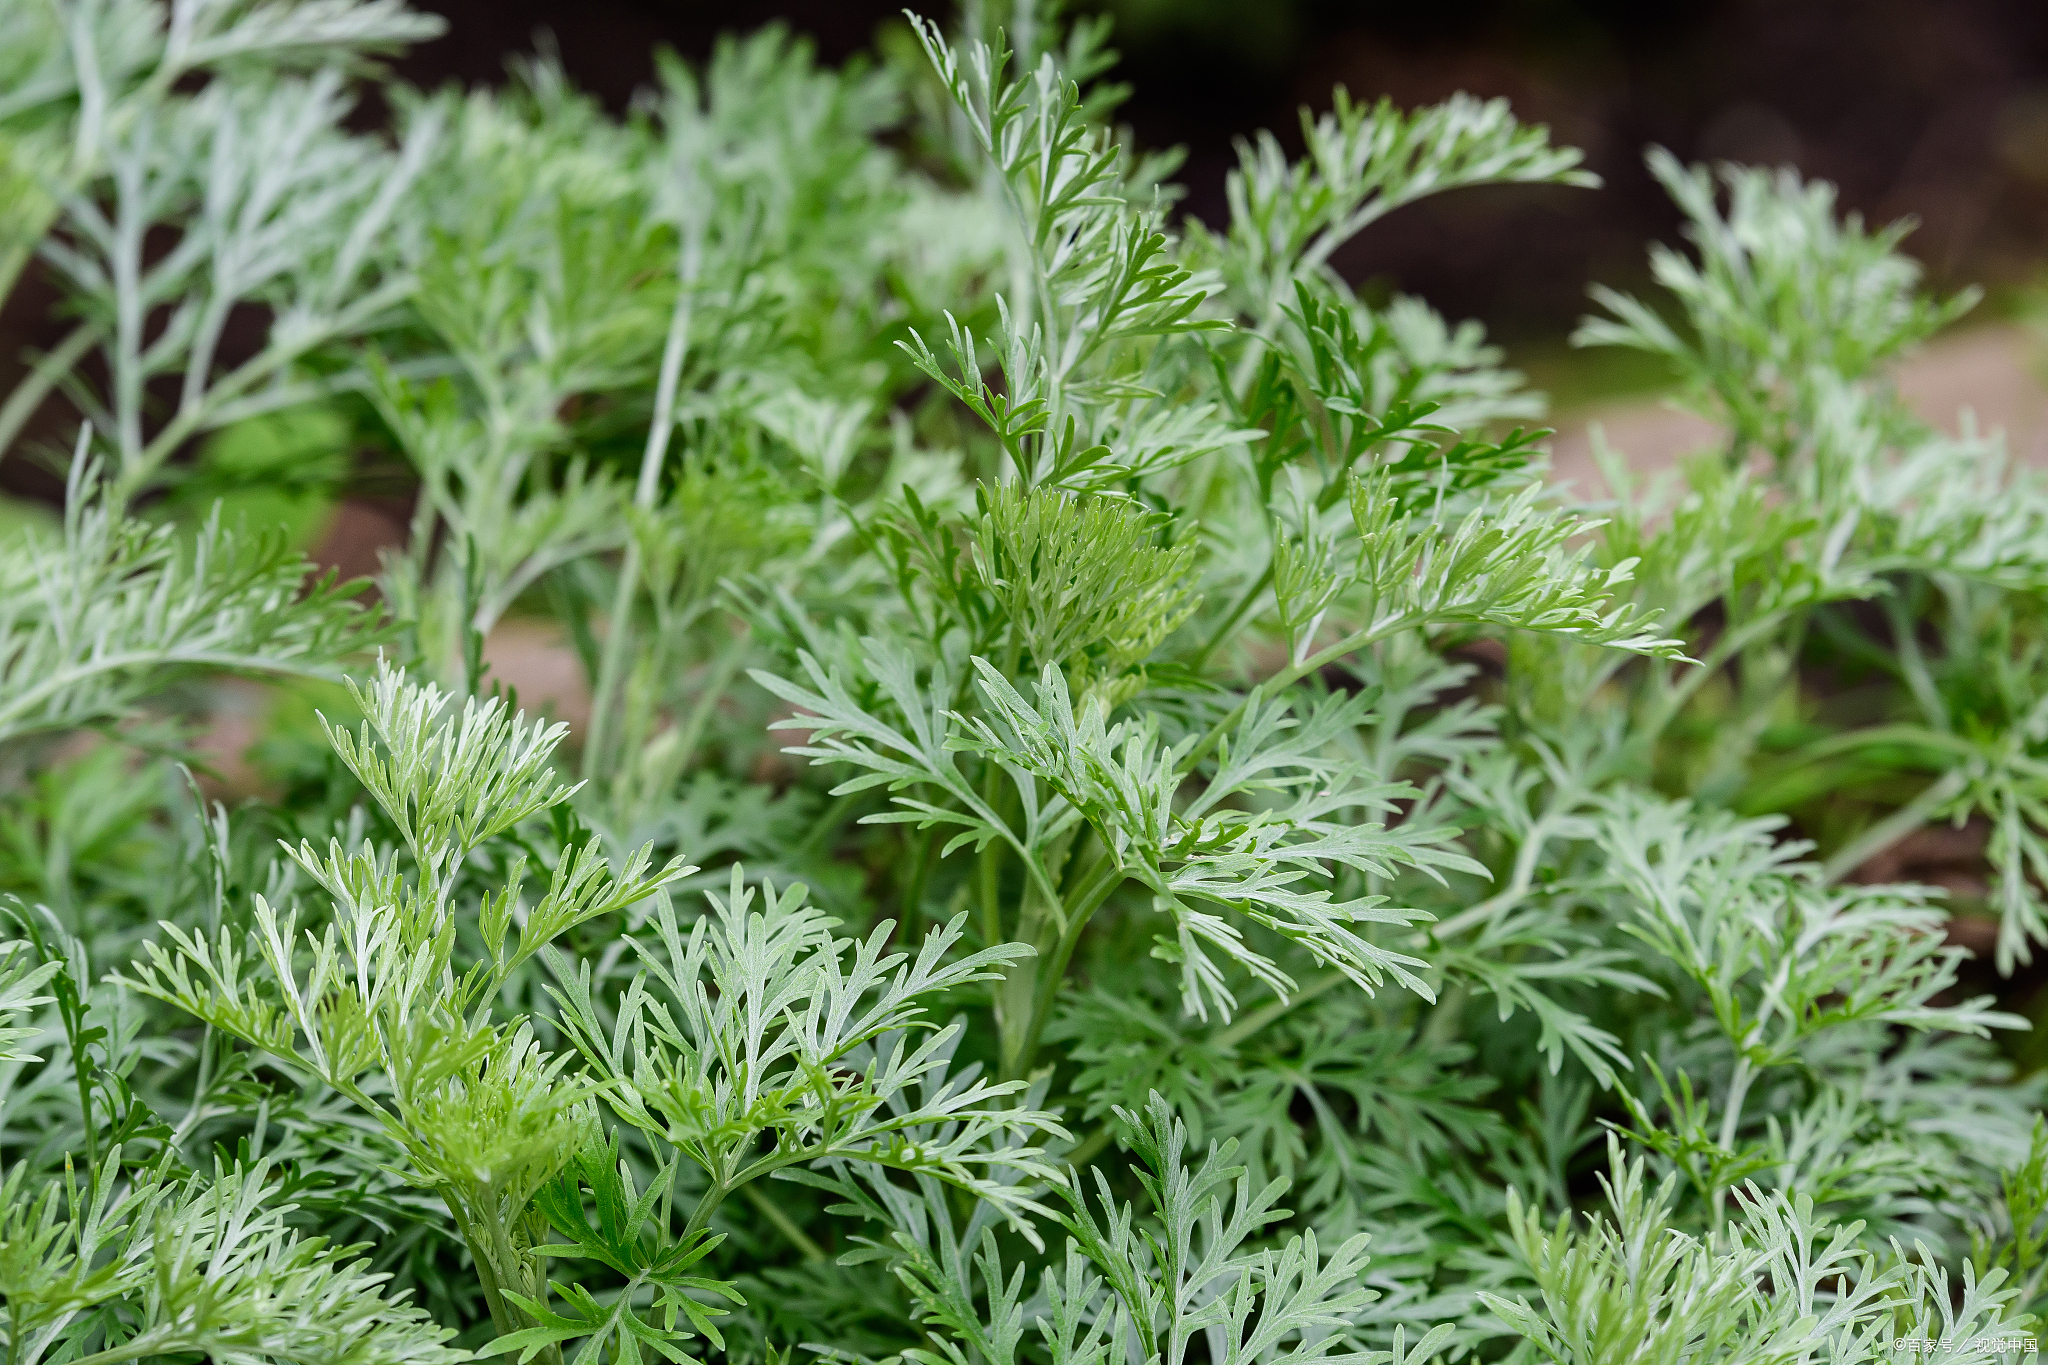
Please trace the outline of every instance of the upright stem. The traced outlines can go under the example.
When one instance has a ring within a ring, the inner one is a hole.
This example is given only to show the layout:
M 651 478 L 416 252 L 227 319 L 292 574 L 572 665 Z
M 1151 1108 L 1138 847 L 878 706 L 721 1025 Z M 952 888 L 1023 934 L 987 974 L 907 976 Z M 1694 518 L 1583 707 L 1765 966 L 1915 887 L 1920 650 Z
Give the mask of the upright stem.
M 1917 622 L 1898 593 L 1894 592 L 1880 598 L 1893 632 L 1897 667 L 1930 726 L 1941 731 L 1949 731 L 1952 727 L 1950 716 L 1930 673 L 1916 635 Z
M 535 1325 L 526 1313 L 505 1298 L 506 1279 L 517 1274 L 520 1262 L 504 1223 L 495 1209 L 483 1210 L 483 1226 L 463 1211 L 462 1201 L 450 1197 L 446 1201 L 469 1250 L 495 1326 L 500 1336 Z M 549 1344 L 535 1353 L 528 1365 L 563 1365 L 559 1345 Z M 502 1358 L 510 1365 L 517 1365 L 520 1356 L 509 1351 Z M 522 1283 L 517 1286 L 523 1292 L 531 1287 Z
M 1752 642 L 1775 628 L 1783 617 L 1784 612 L 1768 612 L 1721 636 L 1702 660 L 1676 684 L 1667 685 L 1648 708 L 1626 752 L 1634 759 L 1640 759 L 1653 751 L 1659 738 L 1697 691 L 1738 653 Z
M 922 906 L 926 887 L 939 845 L 939 831 L 935 828 L 923 832 L 914 838 L 915 851 L 912 855 L 911 875 L 903 881 L 898 917 L 900 932 L 908 933 L 914 917 Z
M 678 271 L 678 294 L 666 340 L 657 383 L 655 407 L 636 484 L 633 505 L 643 513 L 652 509 L 659 489 L 659 475 L 674 427 L 674 412 L 683 361 L 687 353 L 697 279 L 701 270 L 701 232 L 693 226 L 684 229 Z M 631 611 L 642 567 L 638 540 L 628 537 L 598 673 L 593 689 L 590 727 L 582 757 L 582 776 L 589 780 L 605 759 L 611 710 L 627 654 Z
M 1096 911 L 1125 879 L 1123 866 L 1105 845 L 1098 844 L 1093 858 L 1083 867 L 1079 883 L 1064 905 L 1065 923 L 1050 952 L 1034 962 L 1029 1015 L 1013 1046 L 1005 1039 L 1005 1072 L 1010 1078 L 1021 1079 L 1028 1073 L 1081 934 Z
M 1005 846 L 1000 840 L 990 840 L 977 852 L 975 875 L 985 942 L 991 945 L 1009 940 L 1032 944 L 1037 926 L 1027 923 L 1033 903 L 1031 880 L 1026 877 L 1014 935 L 1004 932 L 1001 896 L 1001 870 Z M 1035 957 L 1009 963 L 1004 979 L 994 992 L 996 1022 L 1004 1058 L 1009 1058 L 1028 1019 L 1028 1003 L 1032 993 L 1030 981 L 1039 964 Z M 1014 789 L 1004 783 L 1002 770 L 991 760 L 984 767 L 981 796 L 983 804 L 999 820 L 1008 822 Z
M 1718 1144 L 1725 1149 L 1731 1149 L 1738 1131 L 1741 1113 L 1746 1099 L 1746 1094 L 1754 1078 L 1754 1067 L 1746 1055 L 1738 1058 L 1732 1077 Z
M 512 1317 L 512 1308 L 504 1299 L 489 1245 L 481 1240 L 476 1229 L 456 1198 L 448 1198 L 447 1202 L 465 1244 L 468 1248 L 494 1325 L 501 1336 L 519 1329 L 520 1324 Z
M 999 895 L 999 865 L 987 848 L 977 857 L 976 874 L 976 885 L 981 923 L 985 942 L 991 945 L 1005 941 Z
M 740 631 L 715 660 L 709 670 L 699 699 L 679 731 L 678 762 L 686 768 L 726 687 L 732 680 L 744 659 L 750 642 L 746 628 L 742 627 Z
M 1755 1071 L 1749 1058 L 1745 1055 L 1738 1058 L 1731 1080 L 1717 1144 L 1725 1151 L 1732 1151 L 1739 1127 L 1739 1121 L 1748 1091 L 1755 1078 Z M 1718 1184 L 1712 1193 L 1714 1225 L 1718 1229 L 1725 1205 L 1726 1189 Z

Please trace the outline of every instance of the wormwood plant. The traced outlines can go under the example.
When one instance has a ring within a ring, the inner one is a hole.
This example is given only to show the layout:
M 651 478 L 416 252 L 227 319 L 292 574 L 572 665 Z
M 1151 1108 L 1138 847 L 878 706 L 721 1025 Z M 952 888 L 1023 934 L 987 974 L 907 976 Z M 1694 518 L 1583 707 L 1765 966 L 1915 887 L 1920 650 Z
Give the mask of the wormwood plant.
M 1587 193 L 1577 154 L 1477 99 L 1406 111 L 1336 93 L 1292 158 L 1267 134 L 1244 146 L 1217 224 L 1176 217 L 1171 157 L 1137 153 L 1117 129 L 1106 29 L 1029 4 L 889 29 L 876 59 L 833 72 L 775 29 L 678 63 L 616 119 L 535 58 L 495 92 L 411 91 L 376 60 L 438 26 L 385 0 L 0 0 L 0 287 L 34 279 L 61 301 L 0 402 L 0 455 L 64 471 L 59 514 L 22 513 L 0 550 L 0 1325 L 10 1361 L 599 1362 L 706 1359 L 1020 1365 L 1799 1362 L 2028 1357 L 2048 1292 L 2048 1141 L 2024 972 L 2048 934 L 2047 498 L 1987 437 L 1940 435 L 1900 404 L 1886 367 L 1970 305 L 1925 295 L 1896 228 L 1872 232 L 1795 173 L 1650 161 L 1687 219 L 1687 245 L 1653 250 L 1656 299 L 1598 290 L 1579 342 L 1649 351 L 1723 436 L 1655 480 L 1610 457 L 1599 489 L 1549 479 L 1537 396 L 1470 324 L 1355 295 L 1329 262 L 1382 216 L 1438 191 Z M 411 516 L 370 584 L 311 573 L 305 531 L 335 498 L 398 491 Z M 552 624 L 586 703 L 553 720 L 492 670 L 509 620 Z M 1982 835 L 1982 897 L 1874 879 L 1880 856 L 1938 823 Z M 267 680 L 268 714 L 239 774 L 215 763 L 251 693 L 222 675 Z M 1954 914 L 1997 917 L 1989 961 L 1947 941 Z

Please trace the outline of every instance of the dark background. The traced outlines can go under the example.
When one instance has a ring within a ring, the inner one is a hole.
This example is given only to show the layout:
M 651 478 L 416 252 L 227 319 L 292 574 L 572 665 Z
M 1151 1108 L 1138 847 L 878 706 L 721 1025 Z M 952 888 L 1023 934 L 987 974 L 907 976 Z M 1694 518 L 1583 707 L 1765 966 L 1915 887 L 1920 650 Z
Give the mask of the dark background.
M 2048 249 L 2048 0 L 1502 0 L 1433 5 L 1373 0 L 1093 0 L 1075 9 L 1112 12 L 1122 61 L 1115 75 L 1135 88 L 1121 115 L 1144 146 L 1185 146 L 1186 208 L 1212 221 L 1219 217 L 1235 139 L 1267 126 L 1298 148 L 1298 107 L 1326 108 L 1333 85 L 1412 106 L 1461 90 L 1508 97 L 1523 119 L 1550 124 L 1556 139 L 1581 147 L 1606 186 L 1594 192 L 1547 188 L 1474 190 L 1405 210 L 1367 231 L 1337 262 L 1354 281 L 1420 293 L 1452 317 L 1479 317 L 1509 343 L 1555 342 L 1579 316 L 1590 279 L 1628 285 L 1642 279 L 1644 243 L 1673 235 L 1675 215 L 1642 168 L 1642 149 L 1659 143 L 1686 157 L 1791 165 L 1840 185 L 1844 204 L 1880 222 L 1911 214 L 1923 225 L 1908 244 L 1940 285 L 1985 282 L 1997 293 L 2027 284 Z M 422 83 L 494 81 L 541 28 L 550 31 L 573 78 L 617 109 L 652 75 L 652 51 L 664 44 L 694 59 L 709 54 L 718 32 L 780 21 L 813 37 L 822 58 L 837 63 L 871 47 L 880 26 L 899 21 L 899 5 L 868 0 L 791 0 L 739 5 L 650 0 L 422 0 L 450 20 L 450 32 L 399 63 L 403 74 Z

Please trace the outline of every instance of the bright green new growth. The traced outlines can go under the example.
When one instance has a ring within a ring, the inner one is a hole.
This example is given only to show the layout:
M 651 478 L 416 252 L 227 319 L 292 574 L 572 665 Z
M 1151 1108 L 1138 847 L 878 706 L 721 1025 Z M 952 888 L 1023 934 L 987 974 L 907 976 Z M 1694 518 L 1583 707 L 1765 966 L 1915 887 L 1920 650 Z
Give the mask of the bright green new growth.
M 781 1362 L 809 1354 L 852 1365 L 1397 1365 L 1473 1361 L 1879 1361 L 1909 1349 L 2020 1359 L 2048 1299 L 2048 1130 L 2024 995 L 1943 937 L 1950 909 L 1996 916 L 2004 978 L 2048 940 L 2047 498 L 1989 439 L 1934 433 L 1899 404 L 1885 367 L 1967 306 L 1927 299 L 1896 227 L 1872 233 L 1795 175 L 1651 162 L 1686 216 L 1691 253 L 1655 248 L 1656 304 L 1603 289 L 1579 339 L 1651 351 L 1726 440 L 1646 488 L 1611 461 L 1606 500 L 1546 482 L 1542 404 L 1472 324 L 1356 296 L 1329 262 L 1382 215 L 1448 188 L 1591 185 L 1576 156 L 1492 101 L 1403 111 L 1338 95 L 1291 162 L 1270 135 L 1245 145 L 1217 226 L 1176 219 L 1168 158 L 1137 155 L 1114 129 L 1106 28 L 1031 6 L 895 31 L 878 62 L 831 72 L 778 30 L 731 42 L 612 119 L 540 59 L 495 93 L 407 91 L 368 61 L 437 27 L 385 0 L 0 0 L 0 286 L 38 262 L 69 311 L 0 408 L 0 456 L 70 458 L 63 520 L 0 543 L 0 1323 L 11 1361 Z M 370 450 L 412 503 L 369 596 L 333 586 L 231 504 L 188 526 L 194 492 L 260 476 L 300 499 Z M 203 756 L 220 673 L 286 681 L 232 812 L 174 766 Z M 1986 894 L 1948 907 L 1931 887 L 1864 884 L 1874 859 L 1936 821 L 1982 831 Z M 504 626 L 552 622 L 588 715 L 512 696 L 493 674 Z M 348 113 L 374 82 L 392 128 L 355 132 Z M 291 435 L 334 448 L 263 462 L 246 450 Z

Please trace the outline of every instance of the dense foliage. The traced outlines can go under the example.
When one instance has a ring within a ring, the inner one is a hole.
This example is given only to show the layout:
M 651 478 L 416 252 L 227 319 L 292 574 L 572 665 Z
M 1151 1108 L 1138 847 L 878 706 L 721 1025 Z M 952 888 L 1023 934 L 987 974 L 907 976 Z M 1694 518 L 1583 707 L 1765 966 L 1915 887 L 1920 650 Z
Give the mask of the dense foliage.
M 830 1360 L 945 1365 L 1303 1365 L 1314 1361 L 1861 1362 L 1922 1350 L 2017 1358 L 2048 1295 L 2048 1127 L 1992 990 L 2048 940 L 2048 499 L 1986 440 L 1941 436 L 1902 407 L 1885 367 L 1969 304 L 1923 296 L 1913 264 L 1795 174 L 1651 162 L 1689 221 L 1687 248 L 1655 252 L 1656 299 L 1603 292 L 1578 341 L 1654 352 L 1725 439 L 1641 487 L 1613 460 L 1606 494 L 1546 482 L 1541 404 L 1472 325 L 1350 291 L 1329 261 L 1384 213 L 1463 186 L 1586 186 L 1574 153 L 1476 99 L 1408 112 L 1337 96 L 1292 160 L 1272 136 L 1245 146 L 1222 228 L 1176 220 L 1169 159 L 1135 155 L 1115 133 L 1103 30 L 1034 10 L 898 29 L 878 63 L 830 72 L 779 31 L 732 42 L 612 118 L 537 59 L 498 93 L 401 89 L 374 59 L 435 29 L 391 0 L 0 0 L 0 291 L 50 280 L 61 326 L 0 406 L 0 450 L 67 471 L 62 518 L 19 520 L 0 549 L 0 1155 L 0 1323 L 11 1365 L 104 1365 L 149 1358 L 326 1362 Z M 1946 942 L 1939 892 L 1855 875 L 1917 829 L 1985 826 L 1995 965 Z M 408 498 L 410 529 L 371 586 L 308 581 L 303 538 L 326 500 L 363 478 Z M 555 620 L 591 700 L 574 733 L 504 693 L 485 645 L 510 618 Z M 228 673 L 273 681 L 250 793 L 229 804 L 197 760 Z

